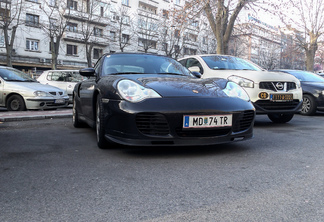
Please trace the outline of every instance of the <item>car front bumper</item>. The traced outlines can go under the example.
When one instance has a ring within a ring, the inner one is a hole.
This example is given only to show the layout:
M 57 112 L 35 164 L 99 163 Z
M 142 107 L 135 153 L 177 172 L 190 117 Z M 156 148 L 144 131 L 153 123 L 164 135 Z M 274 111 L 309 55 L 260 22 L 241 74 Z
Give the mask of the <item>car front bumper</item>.
M 69 99 L 67 95 L 66 97 L 50 98 L 45 98 L 47 97 L 41 98 L 25 98 L 26 108 L 29 109 L 47 109 L 60 108 L 68 106 L 69 102 Z
M 224 143 L 249 139 L 253 137 L 253 127 L 255 115 L 255 109 L 251 103 L 239 99 L 229 98 L 196 98 L 184 99 L 165 98 L 161 99 L 151 99 L 137 103 L 132 103 L 125 101 L 117 101 L 110 100 L 103 104 L 105 112 L 105 136 L 108 140 L 125 145 L 142 146 L 183 146 L 210 145 Z M 183 129 L 183 115 L 221 115 L 223 114 L 232 114 L 232 127 L 221 127 L 198 129 Z

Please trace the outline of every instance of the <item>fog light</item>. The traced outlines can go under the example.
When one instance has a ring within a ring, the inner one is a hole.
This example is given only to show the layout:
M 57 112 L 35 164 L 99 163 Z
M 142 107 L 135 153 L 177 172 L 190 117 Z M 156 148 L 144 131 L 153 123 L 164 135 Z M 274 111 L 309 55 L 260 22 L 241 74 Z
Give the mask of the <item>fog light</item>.
M 40 106 L 44 106 L 45 104 L 43 101 L 41 104 L 40 102 Z

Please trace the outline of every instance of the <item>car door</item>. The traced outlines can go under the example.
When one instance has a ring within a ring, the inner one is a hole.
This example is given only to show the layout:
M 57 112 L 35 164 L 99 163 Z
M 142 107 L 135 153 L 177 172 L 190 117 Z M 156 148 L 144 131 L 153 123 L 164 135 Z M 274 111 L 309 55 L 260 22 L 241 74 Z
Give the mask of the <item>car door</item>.
M 94 92 L 96 88 L 97 79 L 101 68 L 101 60 L 103 59 L 100 59 L 95 66 L 96 76 L 91 77 L 86 80 L 82 81 L 80 85 L 79 92 L 81 102 L 81 106 L 82 112 L 85 116 L 93 120 L 94 120 L 94 113 L 96 102 L 96 98 L 94 98 Z
M 1 106 L 5 105 L 4 102 L 4 94 L 3 96 L 4 92 L 3 94 L 4 90 L 4 82 L 0 77 L 0 104 Z

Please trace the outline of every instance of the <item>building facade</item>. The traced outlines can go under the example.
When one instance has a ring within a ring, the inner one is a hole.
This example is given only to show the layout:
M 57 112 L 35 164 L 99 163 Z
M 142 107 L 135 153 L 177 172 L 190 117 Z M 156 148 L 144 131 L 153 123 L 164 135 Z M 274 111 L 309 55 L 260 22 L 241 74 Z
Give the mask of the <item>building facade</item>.
M 77 69 L 92 66 L 103 53 L 126 52 L 146 52 L 166 55 L 176 59 L 186 55 L 216 53 L 216 41 L 207 21 L 203 14 L 190 17 L 190 13 L 186 12 L 182 7 L 186 4 L 185 0 L 59 0 L 0 0 L 0 65 L 6 65 L 5 28 L 7 26 L 9 39 L 15 25 L 17 29 L 14 39 L 12 58 L 12 65 L 17 68 L 36 75 L 52 67 L 54 48 L 58 45 L 57 61 L 57 69 Z M 236 26 L 229 49 L 229 54 L 248 59 L 266 68 L 272 67 L 276 68 L 281 63 L 282 45 L 281 35 L 277 28 L 266 24 L 249 15 L 248 21 Z M 7 24 L 9 18 L 12 23 Z

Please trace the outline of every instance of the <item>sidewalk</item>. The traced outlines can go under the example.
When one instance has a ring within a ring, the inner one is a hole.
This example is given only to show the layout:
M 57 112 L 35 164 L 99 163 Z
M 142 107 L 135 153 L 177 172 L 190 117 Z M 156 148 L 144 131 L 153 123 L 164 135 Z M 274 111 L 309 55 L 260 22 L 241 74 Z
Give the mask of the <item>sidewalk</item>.
M 8 111 L 4 109 L 0 109 L 0 122 L 16 121 L 33 120 L 43 119 L 60 118 L 72 118 L 72 108 L 63 108 L 65 109 L 51 110 L 45 110 L 25 111 Z

